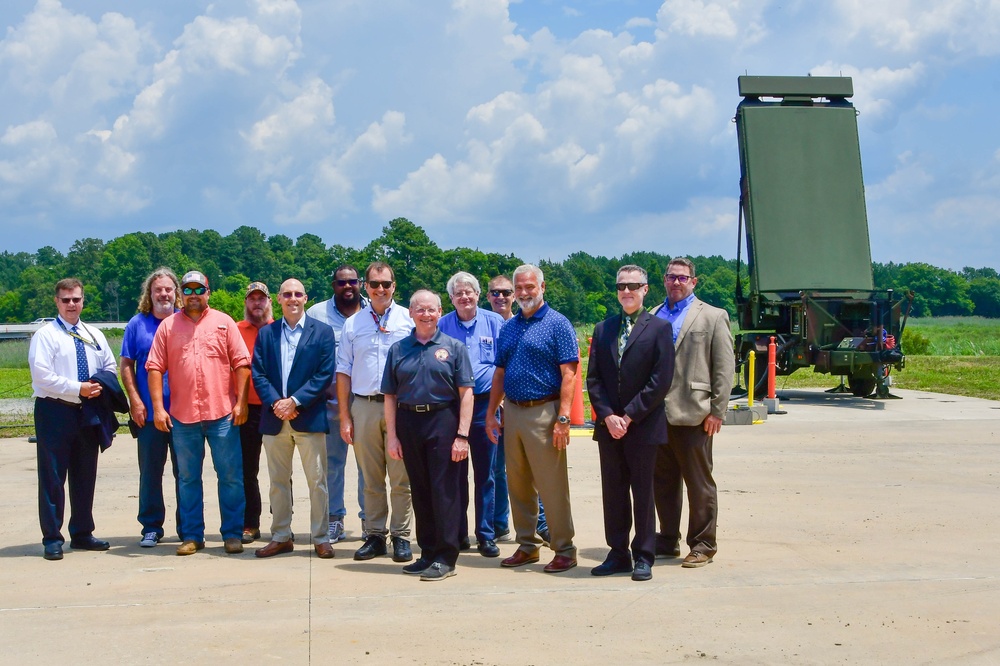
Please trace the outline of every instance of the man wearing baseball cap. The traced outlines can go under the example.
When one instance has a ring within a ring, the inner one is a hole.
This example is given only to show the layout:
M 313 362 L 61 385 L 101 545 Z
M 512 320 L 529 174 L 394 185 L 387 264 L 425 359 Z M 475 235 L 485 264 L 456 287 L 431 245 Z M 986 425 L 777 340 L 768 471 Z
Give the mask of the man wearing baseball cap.
M 243 463 L 243 481 L 246 506 L 244 514 L 242 543 L 249 544 L 260 537 L 260 518 L 262 510 L 262 504 L 258 478 L 262 445 L 262 435 L 259 428 L 261 412 L 261 401 L 252 382 L 249 383 L 247 420 L 239 429 Z M 267 285 L 263 282 L 255 281 L 246 286 L 244 317 L 237 325 L 252 360 L 254 346 L 260 329 L 274 321 L 272 303 Z
M 202 476 L 205 445 L 207 439 L 217 476 L 222 536 L 226 553 L 234 554 L 243 552 L 242 536 L 245 505 L 242 474 L 242 455 L 237 428 L 246 422 L 250 357 L 235 321 L 223 312 L 209 308 L 208 279 L 199 271 L 189 271 L 181 280 L 183 310 L 165 319 L 157 329 L 146 365 L 156 428 L 172 434 L 179 472 L 178 495 L 181 543 L 176 555 L 190 555 L 204 548 L 205 534 Z M 169 414 L 164 407 L 162 381 L 163 373 L 167 373 L 171 399 Z

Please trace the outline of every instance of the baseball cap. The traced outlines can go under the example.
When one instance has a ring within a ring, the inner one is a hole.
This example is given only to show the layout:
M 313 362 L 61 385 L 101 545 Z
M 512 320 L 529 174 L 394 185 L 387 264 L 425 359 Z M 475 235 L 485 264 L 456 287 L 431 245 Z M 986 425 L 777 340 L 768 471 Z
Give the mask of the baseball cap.
M 209 286 L 207 277 L 202 273 L 198 271 L 190 271 L 185 273 L 181 281 L 181 286 L 192 283 L 196 283 L 208 288 Z
M 269 291 L 267 285 L 262 282 L 255 281 L 248 284 L 245 294 L 245 298 L 249 297 L 253 292 L 258 291 L 262 292 L 266 297 L 270 297 Z

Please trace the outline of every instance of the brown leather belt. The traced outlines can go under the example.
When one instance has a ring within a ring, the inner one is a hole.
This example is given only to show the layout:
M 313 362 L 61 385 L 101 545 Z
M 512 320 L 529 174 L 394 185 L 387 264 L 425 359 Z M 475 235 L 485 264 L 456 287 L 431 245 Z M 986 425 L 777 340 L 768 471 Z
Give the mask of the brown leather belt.
M 537 406 L 559 400 L 561 396 L 558 393 L 553 395 L 547 396 L 539 399 L 524 401 L 519 401 L 507 398 L 507 402 L 523 408 L 528 408 Z
M 384 402 L 386 397 L 382 394 L 377 394 L 369 396 L 365 395 L 355 394 L 353 394 L 356 399 L 363 399 L 372 402 Z
M 447 402 L 445 403 L 419 404 L 414 404 L 398 403 L 399 408 L 408 411 L 420 413 L 426 413 L 433 412 L 453 406 L 454 402 Z

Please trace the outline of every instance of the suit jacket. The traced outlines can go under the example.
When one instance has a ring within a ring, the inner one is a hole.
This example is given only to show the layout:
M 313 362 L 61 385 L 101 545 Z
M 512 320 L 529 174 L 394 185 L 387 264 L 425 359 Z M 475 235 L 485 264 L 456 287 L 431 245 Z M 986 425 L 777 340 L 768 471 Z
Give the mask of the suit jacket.
M 273 404 L 281 398 L 294 397 L 299 401 L 299 415 L 291 421 L 291 428 L 298 432 L 328 432 L 329 428 L 326 413 L 326 390 L 333 380 L 336 358 L 336 342 L 332 328 L 306 315 L 303 320 L 303 329 L 289 374 L 287 385 L 288 396 L 282 394 L 281 357 L 282 319 L 261 328 L 254 347 L 251 369 L 252 380 L 262 402 L 260 432 L 267 435 L 277 435 L 281 430 L 283 422 L 274 415 Z
M 597 324 L 593 337 L 587 376 L 588 392 L 598 420 L 594 430 L 594 440 L 612 439 L 603 420 L 609 415 L 628 416 L 632 419 L 624 438 L 625 443 L 657 445 L 667 443 L 667 424 L 663 402 L 670 388 L 674 372 L 674 351 L 670 324 L 644 311 L 639 315 L 620 358 L 618 354 L 618 342 L 621 324 L 621 314 L 616 314 Z
M 729 327 L 729 316 L 727 311 L 707 304 L 695 298 L 686 314 L 675 344 L 675 361 L 673 381 L 666 399 L 667 420 L 671 425 L 694 426 L 700 425 L 709 414 L 723 419 L 727 410 L 735 372 L 734 340 Z M 651 310 L 654 315 L 662 304 Z
M 84 437 L 94 440 L 100 447 L 102 452 L 111 446 L 114 437 L 119 427 L 119 422 L 116 413 L 129 413 L 129 402 L 120 384 L 116 373 L 106 370 L 99 370 L 90 377 L 90 381 L 94 381 L 101 385 L 102 390 L 99 396 L 95 398 L 83 398 L 82 403 L 82 423 L 90 427 L 84 433 Z

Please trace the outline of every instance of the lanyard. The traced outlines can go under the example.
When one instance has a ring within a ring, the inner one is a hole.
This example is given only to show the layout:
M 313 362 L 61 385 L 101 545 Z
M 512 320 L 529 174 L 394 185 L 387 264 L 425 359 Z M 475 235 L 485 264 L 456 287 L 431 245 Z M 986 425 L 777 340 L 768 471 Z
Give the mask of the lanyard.
M 388 318 L 390 313 L 391 307 L 385 311 L 380 320 L 372 308 L 369 310 L 375 324 L 379 332 L 388 334 L 390 332 L 386 325 L 388 322 Z
M 61 319 L 57 318 L 56 321 L 65 333 L 76 339 L 80 340 L 83 343 L 93 347 L 98 351 L 102 351 L 100 346 L 96 341 L 96 337 L 94 340 L 90 340 L 69 329 L 66 328 Z M 79 326 L 85 328 L 84 324 L 80 321 Z

